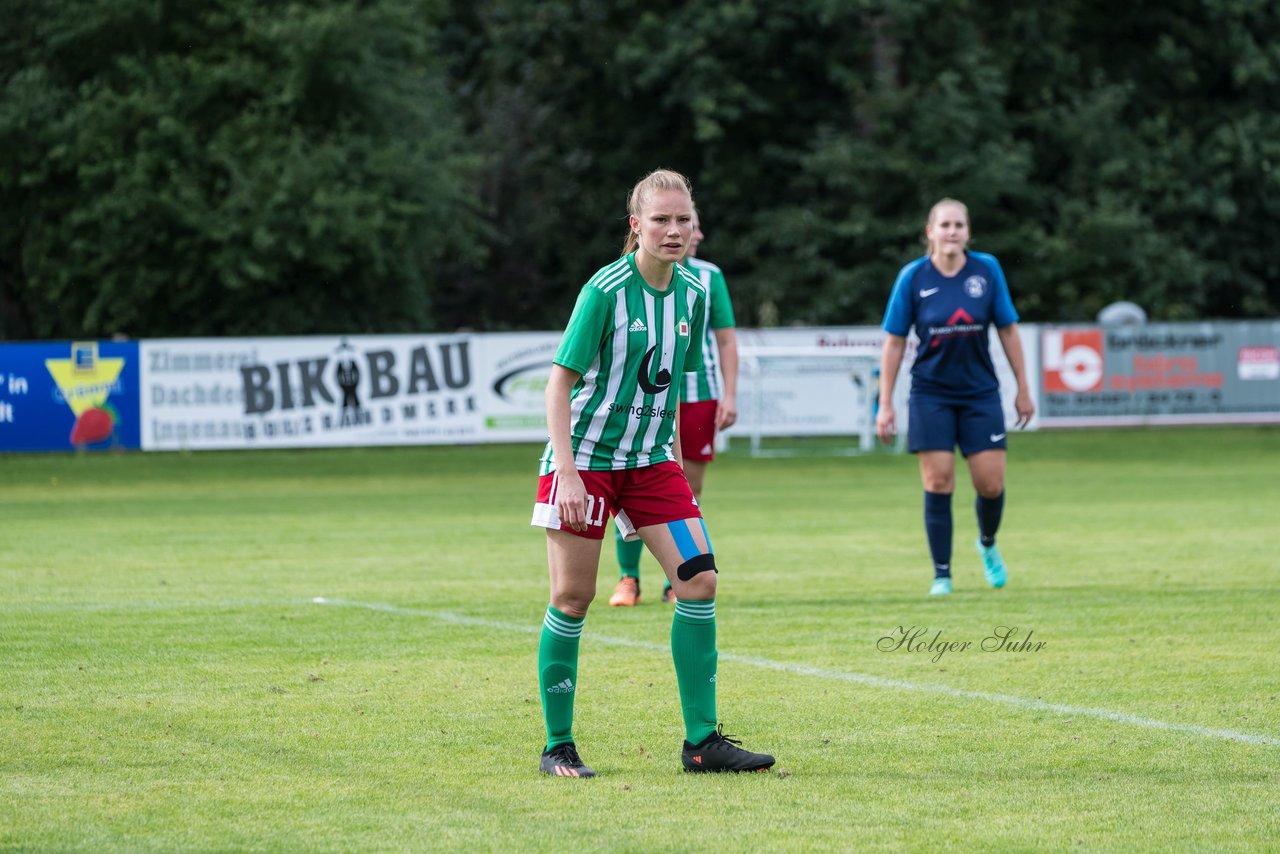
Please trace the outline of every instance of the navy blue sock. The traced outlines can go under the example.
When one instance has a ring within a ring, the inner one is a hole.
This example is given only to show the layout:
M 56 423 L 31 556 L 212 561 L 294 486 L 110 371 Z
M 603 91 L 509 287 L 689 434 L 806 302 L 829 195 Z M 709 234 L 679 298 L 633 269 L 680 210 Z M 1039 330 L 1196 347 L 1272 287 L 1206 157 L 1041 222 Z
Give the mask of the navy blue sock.
M 1001 521 L 1005 494 L 1003 490 L 996 498 L 988 498 L 978 495 L 975 500 L 975 505 L 982 545 L 989 547 L 994 545 L 996 535 Z
M 926 491 L 924 495 L 924 524 L 937 578 L 950 577 L 950 564 L 952 548 L 953 528 L 951 505 L 952 494 L 933 493 Z

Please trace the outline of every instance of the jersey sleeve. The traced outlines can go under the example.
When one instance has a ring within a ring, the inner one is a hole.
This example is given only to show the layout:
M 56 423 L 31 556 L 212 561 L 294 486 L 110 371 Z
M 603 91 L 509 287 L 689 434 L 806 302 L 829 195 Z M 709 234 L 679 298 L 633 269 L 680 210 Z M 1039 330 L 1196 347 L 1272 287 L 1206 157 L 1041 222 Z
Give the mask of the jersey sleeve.
M 1003 328 L 1019 321 L 1019 316 L 1014 308 L 1008 286 L 1001 266 L 994 256 L 987 254 L 982 257 L 987 262 L 991 269 L 994 282 L 993 307 L 993 323 L 998 328 Z
M 1009 283 L 1005 279 L 1005 273 L 995 255 L 990 255 L 985 252 L 971 252 L 975 258 L 987 265 L 987 269 L 991 272 L 991 323 L 996 325 L 996 329 L 1003 329 L 1008 325 L 1018 323 L 1018 312 L 1014 311 L 1014 299 L 1009 294 Z
M 712 329 L 734 328 L 736 324 L 725 276 L 721 272 L 717 272 L 712 275 L 709 295 L 710 303 L 710 325 Z
M 702 370 L 704 366 L 703 341 L 705 337 L 706 311 L 705 301 L 709 297 L 705 294 L 700 294 L 696 300 L 689 319 L 689 332 L 690 338 L 685 355 L 683 371 L 687 373 Z
M 586 285 L 580 293 L 561 341 L 552 361 L 579 374 L 585 374 L 595 360 L 611 315 L 608 297 L 598 288 Z
M 924 259 L 922 258 L 903 267 L 896 278 L 887 306 L 881 328 L 889 334 L 903 337 L 907 336 L 914 321 L 913 308 L 910 291 L 915 272 Z

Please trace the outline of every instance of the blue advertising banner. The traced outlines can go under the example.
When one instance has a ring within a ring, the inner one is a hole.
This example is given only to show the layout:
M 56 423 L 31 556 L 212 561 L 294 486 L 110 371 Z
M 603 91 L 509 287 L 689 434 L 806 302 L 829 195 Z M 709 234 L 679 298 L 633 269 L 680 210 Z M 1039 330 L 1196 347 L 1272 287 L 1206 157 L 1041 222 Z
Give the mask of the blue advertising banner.
M 139 350 L 136 342 L 64 341 L 10 344 L 0 344 L 0 451 L 61 451 L 79 449 L 140 448 Z

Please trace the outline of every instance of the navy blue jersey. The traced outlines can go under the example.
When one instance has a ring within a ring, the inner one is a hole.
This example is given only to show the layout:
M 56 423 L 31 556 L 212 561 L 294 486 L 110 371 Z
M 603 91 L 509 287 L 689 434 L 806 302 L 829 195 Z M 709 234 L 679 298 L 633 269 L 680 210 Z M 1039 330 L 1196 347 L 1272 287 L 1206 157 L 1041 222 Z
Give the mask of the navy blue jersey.
M 993 255 L 969 251 L 963 268 L 954 276 L 943 276 L 926 256 L 904 266 L 898 275 L 889 300 L 882 327 L 889 334 L 906 337 L 913 325 L 920 343 L 912 370 L 912 392 L 953 397 L 979 397 L 998 390 L 999 386 L 989 351 L 989 326 L 1002 328 L 1018 321 L 1002 269 Z

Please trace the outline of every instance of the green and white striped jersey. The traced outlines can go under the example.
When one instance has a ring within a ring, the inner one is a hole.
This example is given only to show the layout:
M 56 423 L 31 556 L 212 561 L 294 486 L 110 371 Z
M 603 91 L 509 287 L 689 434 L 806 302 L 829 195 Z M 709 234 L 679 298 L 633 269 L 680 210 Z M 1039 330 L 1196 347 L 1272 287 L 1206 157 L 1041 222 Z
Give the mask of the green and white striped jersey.
M 735 320 L 726 281 L 722 271 L 717 265 L 691 256 L 682 262 L 697 276 L 707 290 L 708 296 L 704 321 L 703 368 L 685 374 L 683 400 L 693 402 L 721 399 L 725 390 L 715 329 L 734 328 Z
M 673 448 L 675 418 L 681 395 L 681 383 L 672 379 L 701 368 L 707 292 L 697 277 L 679 264 L 674 265 L 671 283 L 664 292 L 648 286 L 639 272 L 632 252 L 598 271 L 583 287 L 553 362 L 582 375 L 571 393 L 571 435 L 576 467 L 581 470 L 609 470 L 637 468 L 675 460 Z M 541 459 L 540 474 L 548 474 L 556 468 L 549 441 Z

